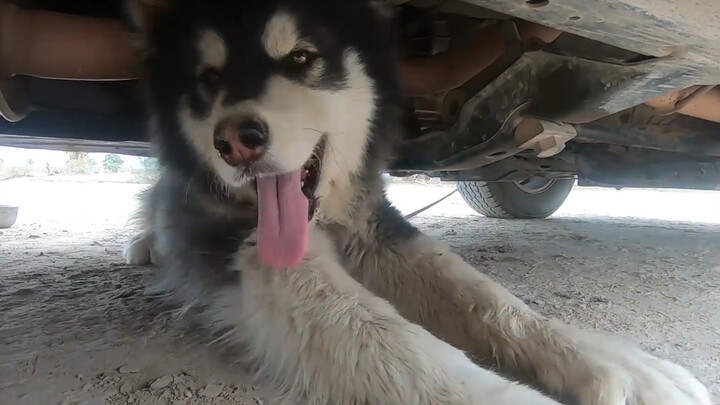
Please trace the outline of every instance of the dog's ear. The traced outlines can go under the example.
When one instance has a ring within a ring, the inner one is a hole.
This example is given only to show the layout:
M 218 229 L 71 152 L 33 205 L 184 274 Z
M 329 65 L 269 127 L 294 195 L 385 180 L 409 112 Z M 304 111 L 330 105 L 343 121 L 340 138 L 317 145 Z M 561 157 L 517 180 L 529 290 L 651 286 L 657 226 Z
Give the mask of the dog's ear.
M 158 23 L 162 20 L 165 15 L 169 13 L 174 5 L 174 0 L 126 0 L 126 12 L 133 32 L 146 36 L 150 34 Z

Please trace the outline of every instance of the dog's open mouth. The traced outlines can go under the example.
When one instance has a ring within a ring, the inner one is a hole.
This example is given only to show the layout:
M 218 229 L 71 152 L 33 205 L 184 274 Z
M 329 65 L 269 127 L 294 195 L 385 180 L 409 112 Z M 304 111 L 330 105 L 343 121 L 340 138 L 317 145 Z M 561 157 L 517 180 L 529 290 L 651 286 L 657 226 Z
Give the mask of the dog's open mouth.
M 319 184 L 322 162 L 326 146 L 326 141 L 323 137 L 315 147 L 312 155 L 302 167 L 287 173 L 262 175 L 257 177 L 258 204 L 258 246 L 259 258 L 263 264 L 279 269 L 284 268 L 292 268 L 299 264 L 304 256 L 309 242 L 309 223 L 315 213 L 317 206 L 316 190 Z
M 308 200 L 308 221 L 312 220 L 317 206 L 317 198 L 315 194 L 318 186 L 322 165 L 322 158 L 325 152 L 326 140 L 324 136 L 318 143 L 315 148 L 312 155 L 305 164 L 301 170 L 301 189 L 303 193 Z

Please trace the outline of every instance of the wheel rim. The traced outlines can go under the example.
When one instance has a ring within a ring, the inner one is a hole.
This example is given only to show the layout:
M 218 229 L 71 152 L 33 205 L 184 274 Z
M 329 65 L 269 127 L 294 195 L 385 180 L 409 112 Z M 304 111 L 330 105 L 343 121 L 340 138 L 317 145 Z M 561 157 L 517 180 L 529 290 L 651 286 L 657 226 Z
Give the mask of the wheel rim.
M 540 194 L 546 191 L 554 185 L 556 180 L 554 179 L 549 179 L 537 176 L 535 176 L 523 181 L 516 181 L 512 183 L 519 189 L 528 194 Z

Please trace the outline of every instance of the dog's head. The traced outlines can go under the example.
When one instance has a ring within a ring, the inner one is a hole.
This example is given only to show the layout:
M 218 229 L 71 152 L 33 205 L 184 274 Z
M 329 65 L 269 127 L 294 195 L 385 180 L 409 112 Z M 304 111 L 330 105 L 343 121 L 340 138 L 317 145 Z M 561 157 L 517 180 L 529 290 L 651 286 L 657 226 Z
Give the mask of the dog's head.
M 386 93 L 395 88 L 387 22 L 372 2 L 359 0 L 137 0 L 132 3 L 135 20 L 143 32 L 147 54 L 144 79 L 149 96 L 163 163 L 194 171 L 199 165 L 209 169 L 230 186 L 238 186 L 258 176 L 291 172 L 305 167 L 318 178 L 304 178 L 305 182 L 317 189 L 304 191 L 327 194 L 331 184 L 342 184 L 362 167 L 380 112 Z
M 132 14 L 143 35 L 146 57 L 143 79 L 149 98 L 155 137 L 162 163 L 170 168 L 187 172 L 209 171 L 229 186 L 240 186 L 257 178 L 260 203 L 260 235 L 263 231 L 263 218 L 274 224 L 270 232 L 301 226 L 296 223 L 282 224 L 289 212 L 276 212 L 285 205 L 295 219 L 304 208 L 330 218 L 342 216 L 351 198 L 351 178 L 367 168 L 369 158 L 389 134 L 382 132 L 381 124 L 392 117 L 386 115 L 397 94 L 390 22 L 371 0 L 133 0 L 131 4 Z M 275 241 L 287 247 L 295 242 Z

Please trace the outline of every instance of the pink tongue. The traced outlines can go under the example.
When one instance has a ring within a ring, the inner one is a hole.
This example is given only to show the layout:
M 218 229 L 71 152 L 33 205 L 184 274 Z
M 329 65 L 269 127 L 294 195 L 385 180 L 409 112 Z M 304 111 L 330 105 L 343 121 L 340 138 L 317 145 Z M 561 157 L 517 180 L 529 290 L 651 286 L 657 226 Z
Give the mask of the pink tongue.
M 308 244 L 308 200 L 301 191 L 301 171 L 297 171 L 275 176 L 258 177 L 257 184 L 259 203 L 258 245 L 259 256 L 262 263 L 266 265 L 277 269 L 295 267 L 302 259 Z

